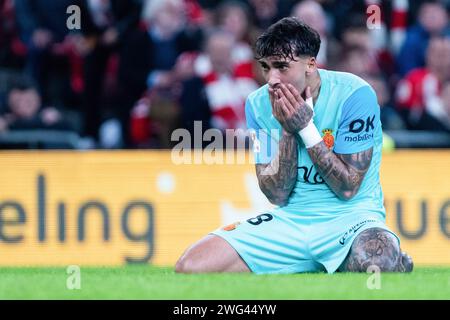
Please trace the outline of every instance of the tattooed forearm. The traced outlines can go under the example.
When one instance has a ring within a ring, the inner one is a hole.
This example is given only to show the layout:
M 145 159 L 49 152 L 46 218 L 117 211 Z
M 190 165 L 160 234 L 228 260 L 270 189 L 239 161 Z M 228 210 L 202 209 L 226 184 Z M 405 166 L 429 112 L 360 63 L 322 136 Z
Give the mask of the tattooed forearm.
M 323 141 L 308 149 L 308 152 L 312 160 L 315 165 L 316 169 L 328 185 L 339 198 L 346 200 L 351 199 L 357 192 L 370 165 L 373 149 L 371 148 L 362 152 L 353 154 L 334 154 Z
M 291 133 L 296 133 L 305 128 L 309 123 L 313 115 L 313 112 L 311 108 L 307 106 L 304 101 L 291 115 L 289 118 L 284 119 L 280 122 L 284 129 Z
M 256 164 L 256 171 L 260 188 L 271 203 L 281 206 L 285 205 L 294 186 L 297 178 L 297 163 L 298 155 L 297 142 L 294 135 L 284 132 L 280 141 L 277 156 L 268 164 Z

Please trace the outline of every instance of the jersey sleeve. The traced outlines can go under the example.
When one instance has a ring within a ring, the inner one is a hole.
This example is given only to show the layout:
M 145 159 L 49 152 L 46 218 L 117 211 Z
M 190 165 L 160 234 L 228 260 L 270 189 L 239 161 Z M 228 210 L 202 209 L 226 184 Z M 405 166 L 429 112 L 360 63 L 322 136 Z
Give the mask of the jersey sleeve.
M 346 154 L 357 153 L 368 149 L 374 146 L 375 133 L 381 130 L 380 113 L 380 108 L 378 104 L 376 94 L 370 86 L 363 86 L 352 93 L 344 103 L 342 108 L 341 119 L 338 128 L 336 140 L 334 148 L 334 153 Z
M 266 164 L 270 163 L 275 156 L 276 152 L 278 149 L 278 144 L 277 140 L 272 137 L 268 132 L 268 130 L 263 128 L 257 123 L 253 108 L 252 107 L 250 99 L 247 98 L 245 107 L 246 121 L 251 140 L 252 141 L 251 146 L 253 150 L 255 162 L 257 164 Z

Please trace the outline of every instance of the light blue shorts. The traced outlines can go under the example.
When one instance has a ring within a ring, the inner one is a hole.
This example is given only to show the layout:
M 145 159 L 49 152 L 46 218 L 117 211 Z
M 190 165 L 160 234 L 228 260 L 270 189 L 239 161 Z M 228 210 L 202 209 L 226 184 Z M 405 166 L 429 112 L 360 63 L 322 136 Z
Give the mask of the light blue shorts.
M 259 274 L 276 273 L 274 274 L 289 273 L 316 272 L 325 271 L 329 273 L 334 273 L 344 261 L 356 236 L 364 230 L 375 227 L 384 229 L 395 235 L 399 239 L 386 225 L 384 216 L 380 213 L 374 212 L 356 213 L 358 212 L 346 213 L 335 216 L 324 215 L 312 216 L 304 216 L 299 213 L 291 213 L 284 211 L 281 207 L 253 218 L 215 230 L 212 234 L 222 237 L 233 247 L 249 267 L 252 272 Z

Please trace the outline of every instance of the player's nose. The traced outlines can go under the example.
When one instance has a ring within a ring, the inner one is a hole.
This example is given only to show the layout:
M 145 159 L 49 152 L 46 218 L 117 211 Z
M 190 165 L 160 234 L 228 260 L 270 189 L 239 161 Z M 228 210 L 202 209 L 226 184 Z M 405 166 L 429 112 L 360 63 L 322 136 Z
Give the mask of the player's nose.
M 280 75 L 275 72 L 271 72 L 269 75 L 268 82 L 269 86 L 273 88 L 279 84 L 281 83 L 281 81 L 279 76 Z

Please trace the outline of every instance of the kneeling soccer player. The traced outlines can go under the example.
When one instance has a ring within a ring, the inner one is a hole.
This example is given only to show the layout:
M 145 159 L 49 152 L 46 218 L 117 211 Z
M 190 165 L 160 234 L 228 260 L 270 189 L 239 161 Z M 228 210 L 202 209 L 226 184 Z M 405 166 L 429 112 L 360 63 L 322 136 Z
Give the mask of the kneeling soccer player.
M 353 74 L 317 69 L 316 59 L 320 46 L 320 37 L 316 31 L 295 18 L 284 18 L 271 26 L 258 38 L 255 46 L 256 58 L 260 64 L 267 84 L 250 94 L 246 102 L 247 126 L 255 131 L 254 140 L 260 147 L 255 149 L 256 172 L 261 190 L 277 208 L 248 220 L 216 230 L 189 248 L 178 261 L 175 268 L 176 272 L 191 273 L 216 272 L 293 273 L 323 271 L 330 273 L 338 271 L 365 272 L 372 265 L 385 272 L 410 272 L 414 266 L 411 258 L 401 251 L 398 237 L 385 225 L 385 211 L 379 177 L 382 143 L 380 112 L 375 93 L 368 83 Z

